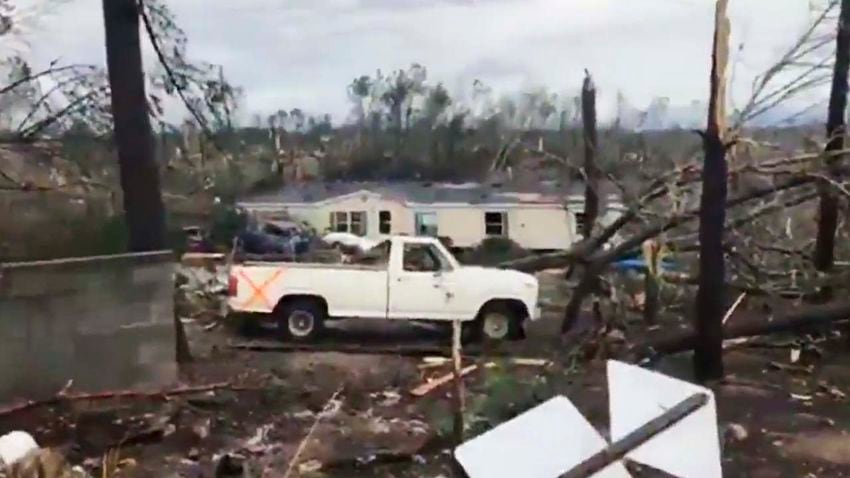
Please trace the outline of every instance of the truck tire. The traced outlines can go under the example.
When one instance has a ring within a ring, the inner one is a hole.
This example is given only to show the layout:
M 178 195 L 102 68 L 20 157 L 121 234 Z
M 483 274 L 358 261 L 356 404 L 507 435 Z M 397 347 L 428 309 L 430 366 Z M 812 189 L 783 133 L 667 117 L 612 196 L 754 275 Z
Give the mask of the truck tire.
M 507 305 L 501 304 L 494 304 L 486 307 L 481 311 L 478 318 L 473 322 L 474 326 L 474 331 L 469 331 L 477 338 L 492 342 L 498 342 L 516 339 L 521 336 L 521 325 L 520 320 Z
M 313 300 L 301 299 L 292 302 L 283 306 L 278 321 L 278 326 L 280 331 L 281 337 L 285 340 L 297 342 L 311 342 L 318 338 L 324 331 L 324 311 L 320 304 Z

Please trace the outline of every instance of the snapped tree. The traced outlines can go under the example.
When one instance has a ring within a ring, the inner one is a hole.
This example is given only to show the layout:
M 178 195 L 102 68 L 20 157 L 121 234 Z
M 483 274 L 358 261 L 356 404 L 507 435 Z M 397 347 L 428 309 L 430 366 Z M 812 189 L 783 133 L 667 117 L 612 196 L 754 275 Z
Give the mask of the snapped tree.
M 839 179 L 837 168 L 840 159 L 837 153 L 844 150 L 846 133 L 845 116 L 847 104 L 848 84 L 848 72 L 850 68 L 850 0 L 842 0 L 838 23 L 835 60 L 828 111 L 826 152 L 827 169 L 825 177 L 819 184 L 820 200 L 818 226 L 814 258 L 814 267 L 822 273 L 830 273 L 833 267 L 836 231 L 838 223 L 839 199 L 832 182 Z M 832 290 L 829 286 L 820 291 L 820 299 L 826 301 L 831 300 Z
M 723 242 L 726 208 L 727 184 L 726 143 L 724 138 L 726 129 L 725 98 L 729 49 L 730 22 L 727 16 L 728 0 L 717 0 L 710 84 L 710 97 L 707 128 L 703 135 L 704 165 L 702 177 L 702 192 L 700 205 L 699 246 L 699 283 L 696 301 L 696 330 L 698 338 L 694 356 L 694 372 L 698 380 L 719 379 L 723 374 L 722 342 L 723 338 L 722 320 L 725 304 L 725 268 Z
M 148 109 L 140 41 L 140 6 L 136 0 L 103 0 L 106 51 L 114 126 L 114 136 L 118 154 L 120 170 L 120 179 L 126 223 L 129 230 L 129 250 L 134 251 L 147 251 L 165 248 L 165 212 L 161 193 L 159 172 L 154 154 L 153 134 Z
M 589 72 L 585 70 L 585 78 L 583 84 L 581 98 L 584 141 L 585 198 L 584 211 L 585 221 L 583 233 L 584 237 L 590 237 L 599 213 L 599 169 L 596 163 L 597 139 L 596 88 Z

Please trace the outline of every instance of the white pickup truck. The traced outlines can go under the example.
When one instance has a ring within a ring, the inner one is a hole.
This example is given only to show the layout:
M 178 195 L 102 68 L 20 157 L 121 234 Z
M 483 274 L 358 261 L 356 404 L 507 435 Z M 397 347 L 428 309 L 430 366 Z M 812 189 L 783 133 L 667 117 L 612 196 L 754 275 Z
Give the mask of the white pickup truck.
M 461 320 L 471 336 L 499 340 L 522 338 L 526 319 L 539 319 L 538 297 L 539 285 L 535 276 L 510 270 L 462 266 L 438 239 L 426 237 L 392 236 L 375 247 L 353 264 L 246 262 L 231 266 L 228 290 L 230 312 L 238 314 L 258 314 L 277 321 L 284 338 L 295 341 L 309 341 L 321 334 L 325 321 L 344 318 L 437 321 Z

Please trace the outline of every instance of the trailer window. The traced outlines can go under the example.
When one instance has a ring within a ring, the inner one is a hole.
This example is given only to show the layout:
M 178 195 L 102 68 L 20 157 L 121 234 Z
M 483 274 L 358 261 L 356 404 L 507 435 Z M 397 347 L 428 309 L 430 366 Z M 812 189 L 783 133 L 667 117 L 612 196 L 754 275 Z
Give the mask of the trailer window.
M 330 212 L 330 219 L 331 229 L 335 232 L 349 232 L 349 225 L 348 216 L 346 212 Z
M 367 224 L 366 213 L 363 211 L 339 211 L 330 213 L 330 217 L 331 229 L 335 232 L 346 232 L 361 236 L 367 235 Z
M 367 228 L 366 213 L 358 211 L 359 212 L 350 212 L 350 232 L 357 235 L 361 236 L 365 236 L 367 233 Z
M 575 213 L 576 229 L 577 234 L 582 236 L 586 236 L 587 228 L 586 214 L 582 212 L 583 213 Z
M 485 233 L 489 236 L 507 236 L 507 214 L 503 212 L 485 212 Z
M 438 221 L 437 214 L 433 212 L 417 212 L 415 215 L 415 224 L 416 234 L 420 236 L 426 236 L 437 237 L 438 233 Z
M 391 227 L 392 217 L 390 211 L 379 211 L 379 234 L 391 234 Z

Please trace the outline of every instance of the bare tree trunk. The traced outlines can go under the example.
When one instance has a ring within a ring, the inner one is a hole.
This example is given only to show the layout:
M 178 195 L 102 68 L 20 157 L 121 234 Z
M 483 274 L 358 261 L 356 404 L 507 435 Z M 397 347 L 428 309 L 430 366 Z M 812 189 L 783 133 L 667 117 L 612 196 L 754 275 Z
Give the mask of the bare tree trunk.
M 660 306 L 660 294 L 657 276 L 649 271 L 646 271 L 644 278 L 644 293 L 645 297 L 643 309 L 643 316 L 644 320 L 647 325 L 652 325 L 656 324 Z
M 596 101 L 596 93 L 595 86 L 589 72 L 585 70 L 586 75 L 583 84 L 581 98 L 585 163 L 584 161 L 585 181 L 584 222 L 582 230 L 578 231 L 586 241 L 590 238 L 599 214 L 598 180 L 599 172 L 596 162 L 597 140 Z M 598 291 L 599 285 L 598 275 L 600 271 L 590 266 L 581 267 L 582 277 L 577 287 L 573 292 L 573 297 L 567 305 L 561 327 L 562 333 L 566 333 L 576 322 L 582 310 L 583 298 Z M 569 280 L 575 270 L 571 267 L 566 270 L 565 280 Z
M 165 214 L 160 188 L 159 172 L 155 157 L 152 130 L 148 112 L 140 40 L 139 6 L 136 0 L 103 0 L 107 62 L 111 92 L 112 110 L 114 121 L 114 134 L 119 158 L 121 187 L 123 191 L 124 210 L 130 236 L 129 247 L 131 251 L 157 250 L 165 247 Z
M 598 186 L 599 170 L 596 162 L 597 140 L 596 96 L 595 86 L 589 72 L 586 71 L 586 75 L 583 85 L 581 98 L 584 139 L 584 152 L 585 158 L 584 167 L 586 176 L 584 214 L 585 216 L 584 237 L 590 237 L 599 214 L 599 191 Z
M 828 114 L 826 152 L 843 151 L 845 142 L 845 114 L 847 105 L 848 83 L 848 72 L 850 68 L 850 0 L 842 0 L 838 29 L 835 61 Z M 816 270 L 827 273 L 833 269 L 835 240 L 839 209 L 839 199 L 832 186 L 826 180 L 820 183 L 820 200 L 818 229 L 814 259 Z M 837 157 L 831 156 L 827 159 L 830 178 L 838 178 L 838 173 L 834 168 L 841 159 Z M 827 287 L 821 291 L 821 300 L 827 301 L 831 299 L 832 289 Z
M 453 322 L 452 347 L 453 379 L 454 385 L 453 399 L 454 403 L 454 410 L 453 429 L 455 441 L 458 446 L 464 442 L 464 430 L 465 426 L 464 422 L 465 404 L 463 380 L 461 372 L 462 366 L 462 346 L 461 342 L 462 324 L 458 319 Z
M 661 267 L 660 254 L 661 245 L 655 239 L 647 239 L 642 246 L 642 252 L 647 269 L 644 275 L 644 301 L 643 316 L 647 325 L 653 325 L 656 323 L 659 310 L 659 288 L 658 277 L 662 274 Z
M 727 181 L 726 146 L 724 142 L 726 73 L 729 53 L 728 49 L 730 26 L 727 14 L 728 0 L 717 0 L 716 20 L 710 84 L 711 88 L 707 129 L 703 136 L 705 163 L 703 173 L 699 234 L 700 246 L 700 265 L 699 286 L 696 302 L 696 320 L 695 327 L 698 339 L 694 357 L 695 377 L 699 380 L 719 379 L 723 374 L 722 342 L 723 338 L 722 318 L 724 314 L 725 274 L 723 243 L 723 234 L 726 211 Z
M 602 268 L 598 267 L 594 264 L 589 264 L 583 268 L 583 272 L 582 277 L 575 289 L 573 289 L 571 298 L 566 307 L 561 326 L 561 333 L 565 335 L 577 322 L 582 310 L 585 298 L 598 290 L 599 278 Z

